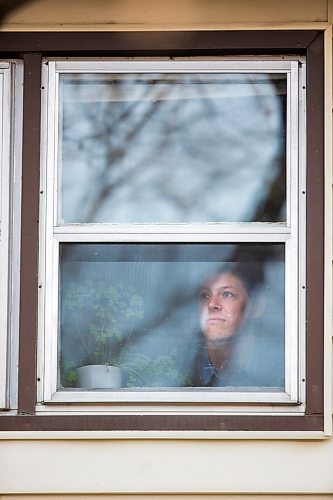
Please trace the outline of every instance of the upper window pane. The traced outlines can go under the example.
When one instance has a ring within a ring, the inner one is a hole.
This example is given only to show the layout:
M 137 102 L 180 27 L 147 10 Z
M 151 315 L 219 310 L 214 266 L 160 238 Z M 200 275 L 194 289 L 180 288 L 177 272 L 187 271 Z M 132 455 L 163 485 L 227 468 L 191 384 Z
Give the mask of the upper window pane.
M 171 223 L 192 222 L 285 221 L 286 180 L 286 110 L 287 76 L 282 73 L 219 73 L 84 74 L 60 74 L 59 129 L 59 174 L 60 194 L 58 218 L 60 223 Z

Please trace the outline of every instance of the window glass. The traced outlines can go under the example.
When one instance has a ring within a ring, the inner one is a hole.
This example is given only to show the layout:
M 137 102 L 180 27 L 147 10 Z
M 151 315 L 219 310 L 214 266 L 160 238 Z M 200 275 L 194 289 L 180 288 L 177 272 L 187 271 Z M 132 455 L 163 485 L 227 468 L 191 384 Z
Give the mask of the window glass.
M 286 73 L 214 73 L 146 74 L 60 74 L 59 131 L 59 179 L 61 196 L 58 217 L 59 223 L 91 223 L 102 222 L 125 223 L 149 223 L 267 221 L 285 221 L 286 180 L 286 135 L 285 128 L 287 81 Z
M 61 389 L 122 389 L 149 388 L 208 387 L 223 390 L 245 391 L 284 390 L 284 346 L 285 324 L 284 299 L 284 245 L 276 243 L 236 244 L 124 244 L 63 243 L 60 247 L 60 310 L 58 383 Z M 103 375 L 91 373 L 85 365 L 104 365 L 97 368 Z

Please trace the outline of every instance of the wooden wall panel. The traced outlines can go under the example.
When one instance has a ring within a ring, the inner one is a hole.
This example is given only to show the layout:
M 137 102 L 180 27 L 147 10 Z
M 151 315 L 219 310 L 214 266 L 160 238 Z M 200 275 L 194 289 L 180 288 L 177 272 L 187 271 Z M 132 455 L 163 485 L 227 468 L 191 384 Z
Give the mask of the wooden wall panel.
M 28 5 L 17 10 L 8 18 L 4 29 L 58 29 L 103 29 L 108 30 L 123 27 L 136 29 L 140 27 L 154 29 L 161 27 L 168 29 L 177 29 L 178 27 L 206 25 L 213 27 L 219 24 L 254 23 L 323 22 L 327 21 L 328 0 L 257 0 L 253 1 L 245 0 L 236 0 L 232 2 L 228 0 L 170 0 L 166 2 L 162 0 L 68 0 L 33 0 Z
M 224 493 L 261 494 L 333 494 L 333 440 L 312 442 L 306 441 L 261 441 L 249 440 L 205 441 L 163 440 L 100 440 L 73 441 L 69 440 L 49 441 L 5 441 L 1 442 L 0 465 L 0 492 L 16 494 L 49 493 L 59 494 L 108 493 L 127 494 L 139 493 L 147 495 L 161 493 L 170 494 L 219 494 Z

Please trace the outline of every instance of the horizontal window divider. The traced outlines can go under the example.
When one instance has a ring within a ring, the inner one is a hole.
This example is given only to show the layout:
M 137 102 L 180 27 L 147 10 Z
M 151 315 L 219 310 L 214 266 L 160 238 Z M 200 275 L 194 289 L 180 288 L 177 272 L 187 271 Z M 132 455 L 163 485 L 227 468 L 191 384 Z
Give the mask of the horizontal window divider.
M 238 223 L 206 223 L 200 224 L 196 223 L 166 224 L 114 224 L 110 223 L 82 224 L 73 224 L 54 226 L 54 233 L 59 234 L 70 234 L 74 233 L 89 234 L 117 233 L 121 234 L 132 233 L 148 233 L 157 234 L 162 233 L 189 234 L 193 233 L 198 234 L 219 234 L 223 233 L 228 234 L 238 233 L 245 234 L 243 233 L 264 234 L 268 233 L 281 234 L 291 234 L 291 228 L 285 223 L 275 223 L 257 222 L 247 223 L 240 222 Z
M 60 242 L 85 243 L 162 243 L 172 242 L 179 243 L 212 243 L 216 242 L 236 243 L 240 242 L 251 243 L 251 242 L 258 243 L 264 242 L 283 243 L 287 241 L 290 237 L 290 233 L 226 233 L 162 233 L 151 232 L 143 233 L 125 233 L 120 232 L 114 233 L 88 233 L 76 232 L 74 233 L 56 233 L 54 236 L 56 240 Z

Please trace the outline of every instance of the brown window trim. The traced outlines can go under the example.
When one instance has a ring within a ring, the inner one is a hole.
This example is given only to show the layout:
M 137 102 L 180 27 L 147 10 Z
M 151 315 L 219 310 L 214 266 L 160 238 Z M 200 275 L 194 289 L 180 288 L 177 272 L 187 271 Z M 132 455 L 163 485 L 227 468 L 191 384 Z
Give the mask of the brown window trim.
M 0 417 L 0 430 L 180 430 L 323 431 L 323 418 L 324 300 L 324 85 L 324 33 L 319 30 L 290 30 L 272 31 L 251 31 L 124 32 L 111 33 L 105 32 L 86 33 L 80 32 L 58 33 L 0 33 L 1 58 L 23 58 L 24 65 L 22 211 L 21 256 L 20 329 L 18 415 Z M 144 415 L 102 416 L 36 416 L 36 369 L 38 270 L 38 228 L 39 194 L 41 63 L 42 56 L 150 56 L 243 55 L 247 54 L 299 54 L 307 57 L 307 301 L 306 362 L 307 382 L 305 415 L 289 416 L 231 416 L 201 415 L 165 416 Z

